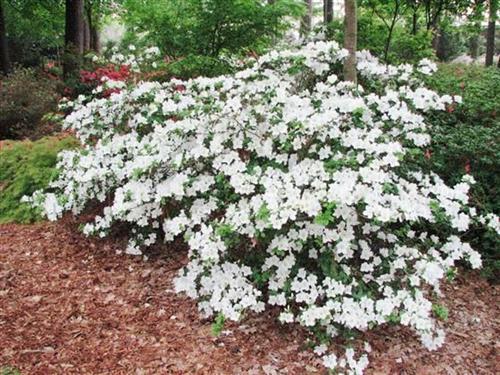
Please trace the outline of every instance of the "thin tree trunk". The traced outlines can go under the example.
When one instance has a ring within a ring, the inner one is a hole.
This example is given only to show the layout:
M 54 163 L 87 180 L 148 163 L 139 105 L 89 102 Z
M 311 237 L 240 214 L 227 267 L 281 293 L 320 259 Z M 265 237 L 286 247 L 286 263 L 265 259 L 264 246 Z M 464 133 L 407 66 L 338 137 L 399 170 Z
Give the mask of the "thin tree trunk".
M 93 25 L 90 31 L 91 41 L 91 50 L 96 51 L 94 52 L 99 53 L 101 48 L 100 43 L 100 36 L 99 29 L 95 26 Z
M 333 0 L 324 0 L 324 23 L 327 24 L 332 22 L 333 20 Z
M 479 52 L 479 36 L 477 35 L 473 35 L 469 40 L 469 53 L 471 57 L 475 60 L 478 58 Z
M 98 25 L 99 21 L 99 9 L 95 13 L 92 7 L 92 3 L 89 3 L 86 9 L 86 16 L 88 21 L 89 29 L 89 42 L 90 44 L 89 49 L 97 53 L 101 52 L 100 51 L 100 38 Z
M 418 8 L 413 8 L 412 23 L 412 35 L 416 35 L 418 30 Z
M 9 54 L 9 50 L 7 37 L 5 23 L 5 18 L 3 8 L 3 2 L 4 1 L 0 0 L 0 57 L 1 69 L 4 74 L 10 73 L 11 69 L 11 63 Z
M 399 7 L 400 5 L 399 0 L 396 0 L 396 2 L 393 17 L 389 28 L 385 46 L 384 51 L 384 60 L 386 64 L 388 61 L 388 55 L 392 38 L 394 27 L 395 27 L 399 11 Z
M 83 47 L 84 52 L 90 51 L 91 49 L 91 34 L 90 27 L 91 27 L 90 23 L 91 21 L 87 18 L 84 19 Z
M 344 0 L 345 8 L 345 16 L 344 20 L 345 24 L 344 41 L 344 47 L 348 50 L 349 54 L 344 63 L 344 76 L 345 80 L 350 81 L 356 84 L 357 82 L 356 60 L 357 38 L 357 19 L 356 0 Z
M 301 23 L 300 32 L 302 36 L 306 36 L 307 35 L 311 32 L 312 26 L 312 13 L 313 7 L 312 0 L 304 0 L 304 1 L 306 5 L 306 12 L 303 17 L 302 16 Z
M 495 32 L 496 14 L 497 10 L 498 0 L 489 0 L 489 15 L 487 32 L 486 41 L 486 54 L 485 65 L 490 67 L 493 63 L 493 60 L 495 52 Z

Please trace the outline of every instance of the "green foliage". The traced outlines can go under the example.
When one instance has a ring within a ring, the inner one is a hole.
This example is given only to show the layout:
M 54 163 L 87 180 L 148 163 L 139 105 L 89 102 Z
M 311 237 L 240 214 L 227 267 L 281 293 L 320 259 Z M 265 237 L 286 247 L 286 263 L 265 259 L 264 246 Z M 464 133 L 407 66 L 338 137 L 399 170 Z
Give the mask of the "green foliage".
M 433 304 L 432 306 L 432 310 L 435 316 L 439 319 L 445 321 L 448 319 L 449 314 L 449 310 L 444 306 L 440 304 Z
M 225 318 L 223 314 L 221 313 L 219 313 L 212 324 L 211 331 L 212 329 L 212 335 L 215 336 L 219 336 L 221 333 L 224 327 L 225 322 Z
M 21 375 L 21 373 L 18 369 L 9 366 L 3 367 L 4 366 L 0 367 L 0 375 Z
M 419 30 L 416 35 L 412 35 L 403 23 L 397 23 L 394 28 L 390 46 L 388 53 L 388 62 L 392 64 L 409 63 L 416 63 L 424 58 L 430 58 L 434 57 L 434 52 L 432 48 L 432 34 L 425 30 Z M 381 20 L 373 15 L 373 13 L 360 8 L 360 13 L 358 17 L 358 50 L 368 50 L 374 55 L 380 58 L 384 57 L 385 44 L 388 36 L 388 28 Z M 343 19 L 336 19 L 327 26 L 327 36 L 343 45 Z
M 434 58 L 435 53 L 432 47 L 432 33 L 423 29 L 418 31 L 414 36 L 401 27 L 397 27 L 395 30 L 393 39 L 389 53 L 389 61 L 393 63 L 416 63 L 422 59 L 427 58 Z
M 58 50 L 64 43 L 64 1 L 60 0 L 10 0 L 3 2 L 5 7 L 5 13 L 6 29 L 8 33 L 11 58 L 16 62 L 24 66 L 36 66 L 42 64 L 45 57 L 54 58 L 58 55 Z
M 221 59 L 214 58 L 209 56 L 195 55 L 188 55 L 186 57 L 168 64 L 166 71 L 168 78 L 173 77 L 183 79 L 187 79 L 201 76 L 212 77 L 232 73 L 232 66 Z
M 19 68 L 0 82 L 0 139 L 4 139 L 9 138 L 13 139 L 36 135 L 40 129 L 38 128 L 44 115 L 57 109 L 57 98 L 56 83 L 45 75 L 29 68 Z
M 224 53 L 238 53 L 250 49 L 259 49 L 268 44 L 286 28 L 285 16 L 299 13 L 302 8 L 297 0 L 277 0 L 271 6 L 257 0 L 171 0 L 167 1 L 149 0 L 139 1 L 127 0 L 125 4 L 127 11 L 125 19 L 130 29 L 135 34 L 142 32 L 145 33 L 144 37 L 150 44 L 157 45 L 168 55 L 175 56 L 202 55 L 216 57 Z
M 26 195 L 31 195 L 35 190 L 46 188 L 51 180 L 57 173 L 56 169 L 57 155 L 61 150 L 77 147 L 78 143 L 76 139 L 72 137 L 61 138 L 55 137 L 47 137 L 35 142 L 25 141 L 13 141 L 4 143 L 0 149 L 0 223 L 16 222 L 29 223 L 37 220 L 41 217 L 26 203 L 20 203 L 21 198 Z
M 438 51 L 438 57 L 440 61 L 449 61 L 463 53 L 467 52 L 468 37 L 470 37 L 471 33 L 467 32 L 467 28 L 463 26 L 457 26 L 452 23 L 450 19 L 446 19 L 440 26 L 440 33 Z
M 429 86 L 441 94 L 445 92 L 462 96 L 463 100 L 462 104 L 452 108 L 446 114 L 434 113 L 429 116 L 430 132 L 433 141 L 430 159 L 422 162 L 424 166 L 435 171 L 450 184 L 458 183 L 468 169 L 477 182 L 472 188 L 471 197 L 474 205 L 481 213 L 500 213 L 500 202 L 498 198 L 498 186 L 500 186 L 500 177 L 498 173 L 500 169 L 500 120 L 497 113 L 500 106 L 500 71 L 496 68 L 486 68 L 474 65 L 441 64 L 437 73 L 427 79 Z M 468 239 L 482 254 L 486 261 L 484 269 L 488 277 L 495 278 L 500 272 L 500 244 L 496 236 L 489 230 L 476 228 L 467 234 Z

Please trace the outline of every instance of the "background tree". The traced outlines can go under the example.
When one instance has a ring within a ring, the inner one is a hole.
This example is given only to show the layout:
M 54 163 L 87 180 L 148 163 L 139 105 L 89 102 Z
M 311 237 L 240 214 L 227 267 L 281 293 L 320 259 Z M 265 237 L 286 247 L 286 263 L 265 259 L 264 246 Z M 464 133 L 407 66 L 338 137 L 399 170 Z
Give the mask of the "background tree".
M 313 9 L 313 4 L 312 0 L 304 0 L 305 6 L 305 12 L 301 20 L 300 30 L 300 34 L 304 36 L 311 32 L 312 27 Z
M 388 56 L 391 43 L 395 26 L 400 18 L 405 13 L 405 9 L 404 0 L 395 0 L 388 2 L 384 2 L 376 0 L 369 0 L 361 4 L 364 4 L 372 10 L 374 14 L 378 16 L 383 23 L 387 29 L 384 48 L 384 53 L 383 58 L 386 63 L 388 62 Z
M 323 7 L 324 23 L 327 24 L 331 23 L 333 20 L 334 13 L 333 8 L 333 0 L 323 0 Z
M 3 4 L 3 0 L 0 0 L 0 60 L 2 72 L 5 74 L 9 73 L 11 69 L 11 64 L 9 54 L 9 50 L 5 22 L 5 18 Z
M 64 68 L 64 76 L 67 78 L 79 67 L 79 60 L 84 50 L 84 0 L 66 0 L 65 35 L 65 45 Z
M 344 47 L 348 50 L 349 54 L 344 63 L 344 71 L 345 79 L 352 82 L 357 83 L 356 57 L 357 43 L 357 7 L 356 0 L 344 0 L 345 13 L 344 20 L 345 25 L 344 40 Z
M 80 54 L 83 52 L 84 32 L 84 0 L 66 0 L 65 36 L 65 45 L 67 49 L 71 49 L 72 52 Z
M 229 54 L 239 53 L 250 50 L 260 50 L 272 44 L 273 40 L 289 28 L 289 21 L 286 16 L 299 16 L 303 8 L 303 0 L 276 0 L 271 4 L 256 0 L 207 0 L 202 2 L 198 0 L 125 0 L 124 5 L 125 9 L 124 20 L 128 30 L 128 41 L 158 46 L 166 55 L 178 57 L 192 55 L 210 56 L 215 58 L 224 53 Z M 138 33 L 144 36 L 138 39 Z
M 489 0 L 489 12 L 487 32 L 486 43 L 486 54 L 485 65 L 490 67 L 493 63 L 493 59 L 495 52 L 495 40 L 496 24 L 498 5 L 498 0 Z

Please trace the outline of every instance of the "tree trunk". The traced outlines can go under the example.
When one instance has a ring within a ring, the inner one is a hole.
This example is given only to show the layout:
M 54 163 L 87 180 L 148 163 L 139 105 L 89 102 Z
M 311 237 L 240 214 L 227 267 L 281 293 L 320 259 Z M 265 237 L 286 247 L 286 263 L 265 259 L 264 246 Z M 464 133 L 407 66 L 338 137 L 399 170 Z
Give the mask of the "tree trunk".
M 86 18 L 84 19 L 83 48 L 84 52 L 90 51 L 91 49 L 91 34 L 90 27 L 91 27 L 90 23 L 91 23 L 90 19 Z
M 98 23 L 99 25 L 99 9 L 95 13 L 92 7 L 92 3 L 89 3 L 86 9 L 86 16 L 89 28 L 89 49 L 97 53 L 101 52 L 100 51 L 100 37 Z
M 66 4 L 65 45 L 67 47 L 71 47 L 76 52 L 80 54 L 83 52 L 84 30 L 84 0 L 66 0 Z
M 418 9 L 414 8 L 413 7 L 412 24 L 412 35 L 416 35 L 418 30 Z
M 11 63 L 9 55 L 9 50 L 7 37 L 5 23 L 5 18 L 3 10 L 3 0 L 0 0 L 0 59 L 1 69 L 4 74 L 10 73 L 11 69 Z
M 479 52 L 479 37 L 478 35 L 474 35 L 470 37 L 469 42 L 469 53 L 471 57 L 475 60 L 478 58 Z
M 92 26 L 91 31 L 90 29 L 91 43 L 91 50 L 95 51 L 96 53 L 100 53 L 101 46 L 100 45 L 100 35 L 99 30 L 96 26 Z
M 84 0 L 66 0 L 65 36 L 65 53 L 63 66 L 64 72 L 64 77 L 68 78 L 74 71 L 78 69 L 80 56 L 82 55 L 84 47 Z
M 498 0 L 489 0 L 489 15 L 487 31 L 486 42 L 486 54 L 485 65 L 490 67 L 493 63 L 493 60 L 495 52 L 495 32 L 496 14 L 497 10 Z
M 303 37 L 307 35 L 311 32 L 312 26 L 312 13 L 313 7 L 312 0 L 304 0 L 304 1 L 306 5 L 306 12 L 302 18 L 301 22 L 300 33 Z
M 348 50 L 349 54 L 344 63 L 344 76 L 345 80 L 350 81 L 356 84 L 357 82 L 356 60 L 357 38 L 357 19 L 356 0 L 344 0 L 345 8 L 345 16 L 344 21 L 345 25 L 344 38 L 344 47 Z
M 324 23 L 327 24 L 333 21 L 333 0 L 323 0 L 324 2 Z
M 396 2 L 393 17 L 391 21 L 391 23 L 388 30 L 388 34 L 385 45 L 384 52 L 384 62 L 388 64 L 388 55 L 393 34 L 394 28 L 396 24 L 399 13 L 399 9 L 400 5 L 399 0 L 394 1 Z

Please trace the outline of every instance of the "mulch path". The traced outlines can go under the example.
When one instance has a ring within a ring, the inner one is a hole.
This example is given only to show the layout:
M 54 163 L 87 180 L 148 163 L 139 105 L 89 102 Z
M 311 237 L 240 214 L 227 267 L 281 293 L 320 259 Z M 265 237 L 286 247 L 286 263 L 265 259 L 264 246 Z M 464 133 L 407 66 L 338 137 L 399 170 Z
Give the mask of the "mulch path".
M 306 333 L 296 327 L 282 326 L 276 323 L 273 312 L 249 317 L 239 324 L 229 323 L 219 338 L 211 335 L 211 322 L 200 318 L 194 301 L 172 292 L 172 281 L 178 270 L 186 261 L 185 251 L 180 248 L 165 249 L 147 260 L 118 254 L 119 242 L 91 240 L 79 235 L 72 223 L 42 223 L 28 226 L 0 225 L 0 366 L 14 366 L 24 374 L 313 374 L 325 373 L 315 356 L 305 346 Z M 476 274 L 468 273 L 443 288 L 450 314 L 446 323 L 447 341 L 444 347 L 434 352 L 426 351 L 411 332 L 399 327 L 384 327 L 368 333 L 373 349 L 367 374 L 500 374 L 499 342 L 500 326 L 498 287 L 490 285 Z

